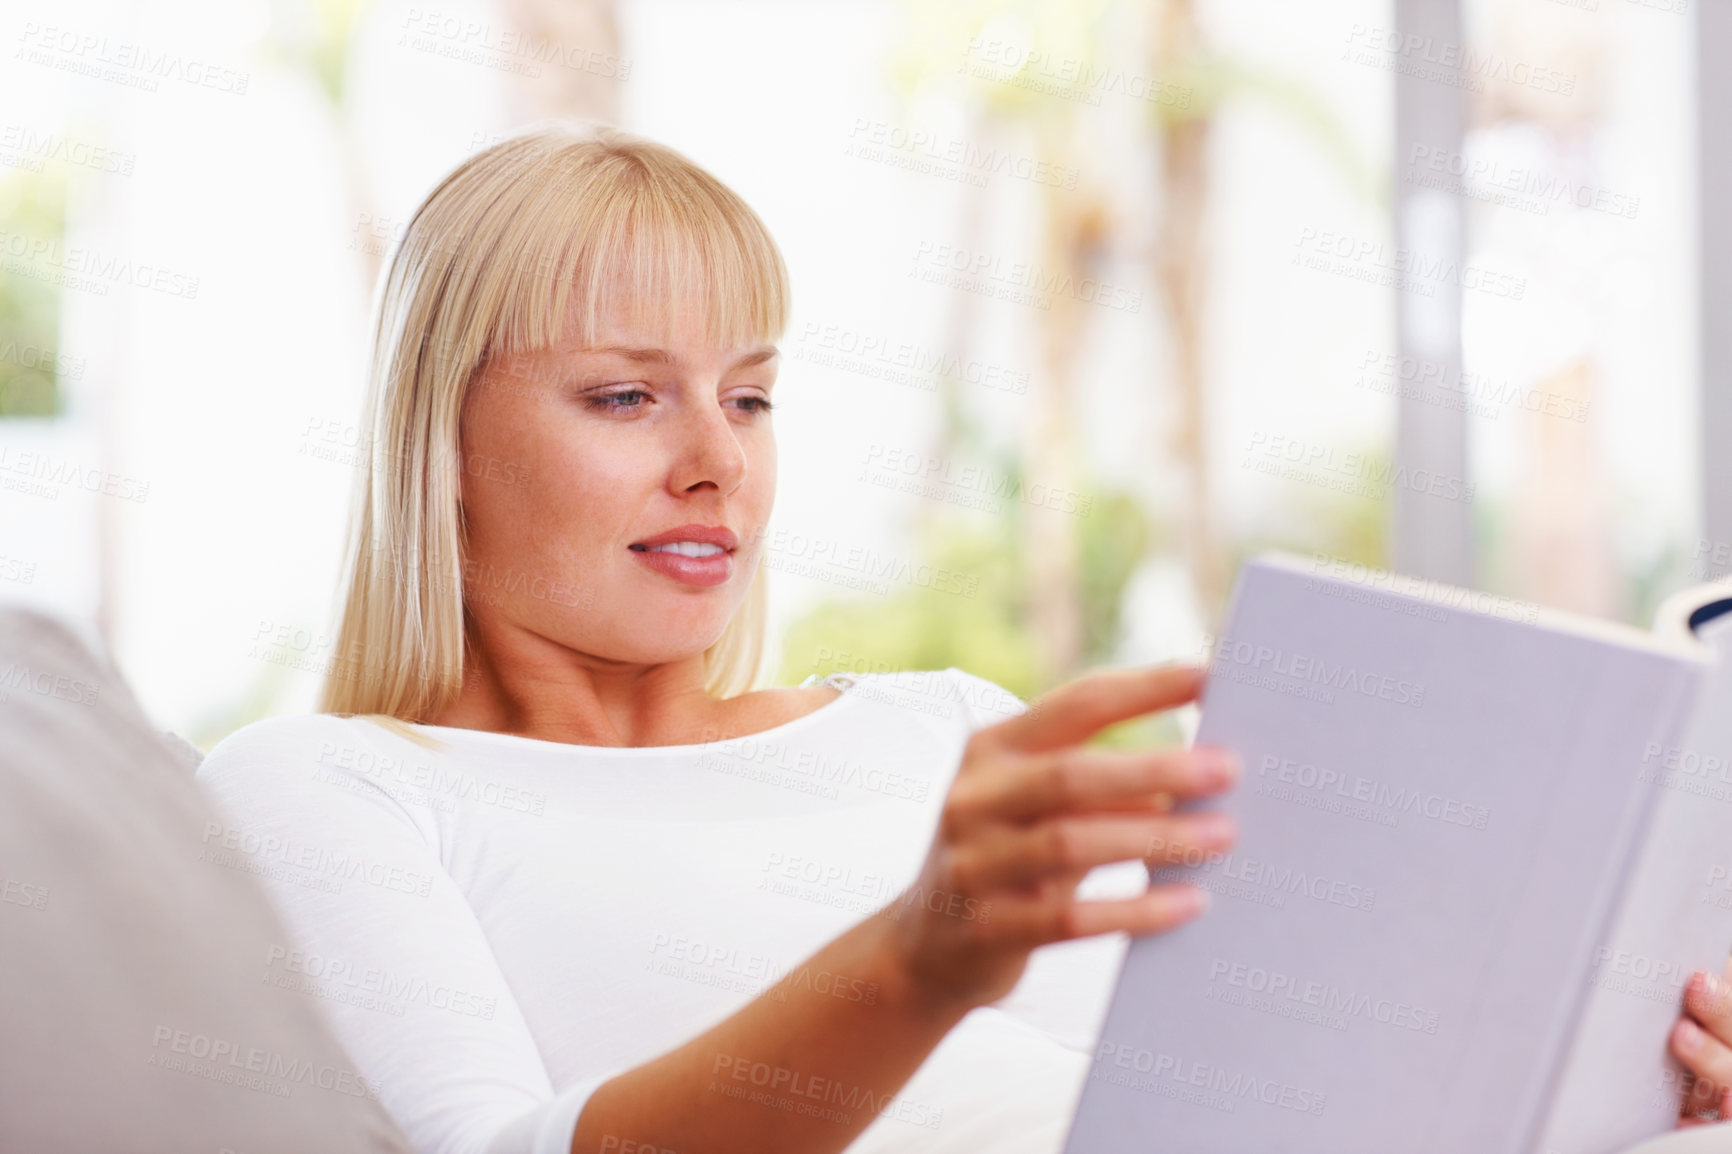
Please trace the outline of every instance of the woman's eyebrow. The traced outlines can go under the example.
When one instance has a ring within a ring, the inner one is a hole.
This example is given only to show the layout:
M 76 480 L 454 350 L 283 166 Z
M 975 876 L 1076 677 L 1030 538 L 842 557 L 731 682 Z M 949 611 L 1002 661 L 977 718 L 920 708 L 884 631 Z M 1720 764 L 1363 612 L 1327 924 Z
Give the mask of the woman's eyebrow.
M 615 356 L 641 363 L 652 363 L 671 364 L 675 358 L 667 350 L 656 348 L 638 348 L 619 346 L 603 346 L 582 350 L 585 354 Z
M 621 346 L 603 346 L 581 350 L 587 355 L 614 356 L 640 363 L 672 364 L 676 359 L 668 350 L 657 348 L 641 348 Z M 778 356 L 780 351 L 774 346 L 765 346 L 740 356 L 731 367 L 740 368 L 761 364 Z
M 774 346 L 765 346 L 744 355 L 734 362 L 733 367 L 738 368 L 748 367 L 764 363 L 778 356 L 780 351 Z

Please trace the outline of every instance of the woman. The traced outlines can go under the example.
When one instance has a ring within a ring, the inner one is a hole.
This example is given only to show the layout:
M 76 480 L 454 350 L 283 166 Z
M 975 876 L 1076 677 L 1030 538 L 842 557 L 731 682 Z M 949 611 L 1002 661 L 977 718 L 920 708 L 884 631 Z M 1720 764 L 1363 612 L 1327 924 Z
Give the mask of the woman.
M 787 307 L 786 271 L 768 232 L 738 197 L 674 151 L 620 134 L 547 128 L 499 144 L 462 164 L 417 211 L 385 282 L 370 399 L 373 467 L 360 486 L 347 601 L 321 715 L 257 722 L 220 744 L 199 771 L 234 819 L 208 841 L 266 877 L 295 934 L 260 961 L 266 985 L 324 1000 L 360 1071 L 420 1151 L 461 1152 L 840 1151 L 875 1122 L 856 1150 L 1051 1150 L 1087 1059 L 1067 1064 L 1017 1019 L 979 1009 L 1009 1005 L 1036 946 L 1117 931 L 1162 933 L 1198 913 L 1202 891 L 1170 885 L 1116 901 L 1077 900 L 1082 875 L 1100 863 L 1226 848 L 1233 831 L 1220 817 L 1171 814 L 1172 801 L 1226 789 L 1236 770 L 1222 750 L 1113 753 L 1079 747 L 1107 724 L 1194 699 L 1195 669 L 1103 673 L 1060 688 L 1026 711 L 1004 690 L 955 669 L 750 691 L 763 643 L 762 537 L 776 490 L 771 401 Z M 1732 1005 L 1725 982 L 1696 975 L 1671 1046 L 1696 1079 L 1685 1116 L 1722 1104 L 1732 1080 Z M 1104 984 L 1098 970 L 1075 1021 L 1086 1036 Z
M 1059 688 L 1026 710 L 1000 687 L 961 671 L 836 677 L 797 688 L 751 689 L 764 645 L 763 548 L 777 480 L 771 402 L 788 307 L 787 272 L 762 222 L 728 189 L 675 151 L 616 132 L 544 128 L 498 144 L 460 165 L 416 211 L 384 282 L 369 403 L 372 467 L 360 486 L 338 649 L 318 715 L 256 722 L 222 742 L 199 772 L 233 819 L 219 841 L 268 880 L 295 936 L 260 962 L 264 984 L 324 999 L 369 1093 L 376 1091 L 419 1151 L 838 1152 L 876 1122 L 862 1149 L 1053 1149 L 1086 1064 L 1005 1012 L 1036 947 L 1113 932 L 1162 933 L 1202 910 L 1200 889 L 1166 884 L 1111 900 L 1082 900 L 1077 885 L 1096 865 L 1224 850 L 1234 834 L 1224 815 L 1173 812 L 1174 802 L 1227 789 L 1237 770 L 1223 750 L 1109 752 L 1082 746 L 1106 725 L 1194 700 L 1201 674 L 1185 667 L 1104 672 Z M 1086 998 L 1097 1013 L 1111 972 L 1098 971 Z

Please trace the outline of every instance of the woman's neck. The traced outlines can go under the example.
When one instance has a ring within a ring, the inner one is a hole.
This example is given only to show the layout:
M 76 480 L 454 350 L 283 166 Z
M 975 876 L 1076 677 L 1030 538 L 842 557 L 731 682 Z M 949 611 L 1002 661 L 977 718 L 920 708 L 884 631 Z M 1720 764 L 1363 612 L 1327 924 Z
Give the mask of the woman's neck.
M 705 690 L 703 652 L 661 664 L 630 664 L 585 654 L 523 629 L 471 630 L 466 637 L 463 684 L 456 700 L 426 719 L 429 724 L 504 733 L 582 745 L 633 746 L 691 744 L 720 740 L 738 712 L 737 700 L 717 700 Z

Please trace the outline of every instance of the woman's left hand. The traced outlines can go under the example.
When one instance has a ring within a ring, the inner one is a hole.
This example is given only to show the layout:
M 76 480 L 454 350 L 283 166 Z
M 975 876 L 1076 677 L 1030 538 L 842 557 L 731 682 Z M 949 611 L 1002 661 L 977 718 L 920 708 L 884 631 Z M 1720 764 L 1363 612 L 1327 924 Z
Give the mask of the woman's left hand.
M 1683 1014 L 1671 1033 L 1670 1050 L 1693 1076 L 1682 1099 L 1678 1124 L 1679 1128 L 1732 1119 L 1732 958 L 1729 962 L 1719 978 L 1704 971 L 1695 971 L 1686 987 Z

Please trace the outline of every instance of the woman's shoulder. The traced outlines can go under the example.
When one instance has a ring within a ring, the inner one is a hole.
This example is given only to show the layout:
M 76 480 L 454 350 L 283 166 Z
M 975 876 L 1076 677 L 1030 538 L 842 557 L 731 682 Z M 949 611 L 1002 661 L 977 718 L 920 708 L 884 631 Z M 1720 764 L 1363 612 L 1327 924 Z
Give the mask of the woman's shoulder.
M 957 687 L 958 697 L 974 715 L 977 727 L 998 722 L 1025 712 L 1030 707 L 1019 696 L 999 683 L 952 665 L 944 671 L 951 675 Z
M 1029 707 L 1016 694 L 994 681 L 955 666 L 939 669 L 874 672 L 861 674 L 841 673 L 833 675 L 837 679 L 846 678 L 852 692 L 868 697 L 881 697 L 915 711 L 958 720 L 970 732 L 1024 712 Z
M 375 750 L 381 740 L 389 737 L 387 731 L 369 718 L 320 713 L 270 717 L 246 724 L 218 741 L 197 769 L 197 778 L 210 785 L 266 776 L 280 777 L 286 769 L 302 774 L 322 764 L 354 759 L 358 752 Z
M 308 840 L 330 836 L 338 829 L 375 833 L 413 827 L 424 840 L 435 836 L 423 827 L 427 806 L 407 785 L 421 769 L 409 743 L 369 717 L 309 714 L 272 717 L 245 725 L 217 743 L 195 773 L 198 784 L 239 827 L 292 831 L 295 839 Z
M 309 713 L 268 717 L 245 724 L 221 739 L 206 756 L 205 764 L 220 763 L 239 757 L 254 757 L 279 752 L 294 753 L 323 741 L 353 736 L 372 723 L 363 718 L 325 713 Z

